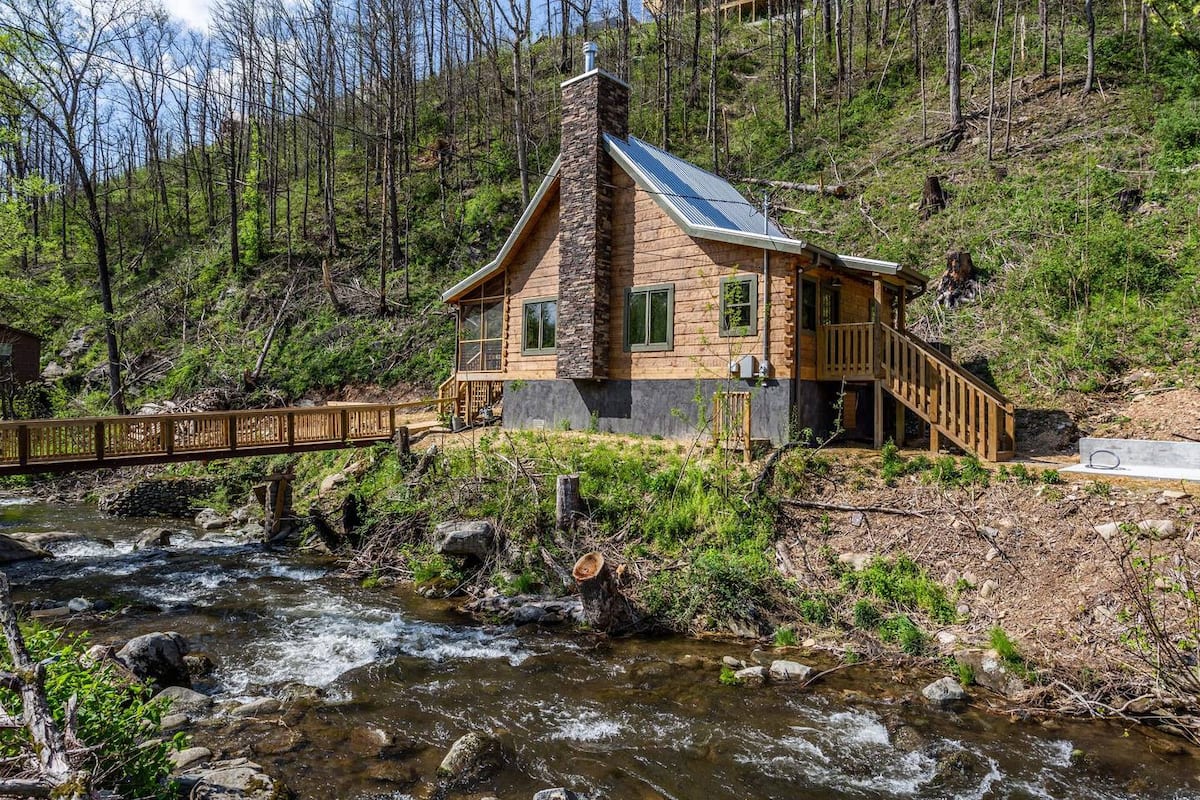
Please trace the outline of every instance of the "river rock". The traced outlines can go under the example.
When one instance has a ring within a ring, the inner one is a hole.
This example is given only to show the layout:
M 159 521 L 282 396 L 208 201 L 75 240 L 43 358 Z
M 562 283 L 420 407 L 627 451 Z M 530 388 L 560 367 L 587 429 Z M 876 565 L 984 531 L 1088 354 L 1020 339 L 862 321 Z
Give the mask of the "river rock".
M 190 719 L 186 713 L 175 713 L 163 716 L 160 720 L 159 730 L 165 733 L 175 731 L 185 727 L 189 724 Z
M 68 601 L 67 606 L 68 610 L 73 613 L 84 613 L 93 610 L 94 604 L 86 598 L 78 597 Z
M 162 686 L 179 686 L 190 687 L 191 681 L 187 665 L 184 659 L 189 650 L 186 638 L 175 632 L 156 632 L 134 638 L 118 651 L 117 659 L 132 671 L 139 679 L 152 681 Z
M 297 730 L 285 727 L 274 727 L 256 738 L 250 745 L 253 752 L 260 755 L 275 756 L 296 751 L 305 746 L 308 742 L 304 734 Z
M 210 531 L 222 529 L 228 527 L 231 522 L 230 518 L 224 515 L 212 508 L 204 508 L 195 516 L 194 521 L 195 525 L 205 531 Z
M 256 699 L 236 707 L 229 712 L 231 716 L 240 717 L 253 717 L 264 715 L 272 714 L 280 711 L 282 705 L 279 700 L 271 697 L 265 697 Z
M 170 701 L 170 709 L 175 712 L 184 713 L 198 712 L 210 708 L 213 704 L 213 699 L 209 696 L 182 686 L 171 686 L 164 689 L 155 695 L 155 699 L 166 699 Z
M 189 767 L 207 760 L 212 757 L 212 752 L 208 748 L 196 746 L 184 749 L 176 752 L 170 753 L 168 757 L 176 770 L 184 770 Z
M 139 535 L 136 545 L 136 549 L 143 549 L 169 547 L 174 533 L 173 531 L 167 528 L 159 527 L 151 527 L 143 530 Z
M 533 800 L 583 800 L 582 796 L 570 790 L 563 788 L 550 789 L 540 790 L 533 796 Z
M 559 598 L 528 595 L 505 597 L 501 595 L 483 596 L 466 604 L 461 609 L 465 612 L 516 625 L 539 624 L 543 625 L 560 624 L 566 622 L 581 623 L 584 619 L 581 599 L 577 596 Z
M 278 695 L 282 702 L 289 705 L 312 706 L 320 705 L 324 701 L 325 691 L 320 688 L 297 682 L 290 682 L 279 688 Z
M 969 650 L 956 654 L 957 659 L 970 667 L 973 673 L 975 683 L 1010 698 L 1014 697 L 1027 689 L 1026 682 L 1009 667 L 995 650 Z
M 82 543 L 94 543 L 111 548 L 115 546 L 113 541 L 108 539 L 90 536 L 79 532 L 57 531 L 45 531 L 45 532 L 21 534 L 19 538 L 23 541 L 36 547 L 52 550 L 55 546 Z
M 733 670 L 740 670 L 745 668 L 746 666 L 745 662 L 732 656 L 727 655 L 722 657 L 722 665 Z
M 217 665 L 213 657 L 206 653 L 189 653 L 184 656 L 184 662 L 187 668 L 189 675 L 194 679 L 208 677 L 214 673 Z
M 499 737 L 489 733 L 470 732 L 458 739 L 450 748 L 437 770 L 439 778 L 449 786 L 464 789 L 473 785 L 499 771 L 506 761 L 503 745 Z
M 289 795 L 284 785 L 264 772 L 261 766 L 242 758 L 215 762 L 206 767 L 189 770 L 180 777 L 180 782 L 190 800 L 278 800 Z
M 0 564 L 5 564 L 34 559 L 52 558 L 52 554 L 41 547 L 5 534 L 0 534 Z
M 751 666 L 743 669 L 737 670 L 734 674 L 735 679 L 742 685 L 749 686 L 761 686 L 766 682 L 768 673 L 766 668 L 761 666 Z
M 436 543 L 435 548 L 438 553 L 450 557 L 485 559 L 491 551 L 495 540 L 495 532 L 491 523 L 486 521 L 474 521 L 470 522 L 448 522 L 439 524 L 435 530 Z
M 951 677 L 947 676 L 931 683 L 922 689 L 922 693 L 927 700 L 937 705 L 948 706 L 966 700 L 968 695 L 958 681 Z
M 771 681 L 807 681 L 814 672 L 813 668 L 795 661 L 787 660 L 776 660 L 771 663 L 769 670 Z
M 979 756 L 969 750 L 953 750 L 939 757 L 934 776 L 930 782 L 929 787 L 942 790 L 939 796 L 963 797 L 977 791 L 985 777 L 991 771 L 991 767 Z

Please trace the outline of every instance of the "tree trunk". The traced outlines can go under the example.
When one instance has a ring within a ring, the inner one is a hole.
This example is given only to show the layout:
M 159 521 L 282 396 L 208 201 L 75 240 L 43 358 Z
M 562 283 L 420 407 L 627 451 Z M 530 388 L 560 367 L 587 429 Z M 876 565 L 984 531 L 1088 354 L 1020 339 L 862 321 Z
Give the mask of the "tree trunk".
M 987 159 L 992 161 L 994 149 L 993 145 L 994 115 L 996 102 L 995 97 L 995 74 L 998 45 L 998 37 L 1003 11 L 1003 0 L 996 0 L 991 57 L 989 73 L 989 100 L 987 122 Z
M 584 619 L 595 630 L 607 633 L 618 633 L 629 630 L 634 624 L 634 615 L 629 603 L 619 590 L 615 576 L 601 553 L 591 552 L 580 558 L 573 568 L 572 574 L 578 584 L 582 598 Z
M 1095 18 L 1092 0 L 1084 0 L 1084 11 L 1087 33 L 1087 62 L 1085 83 L 1083 89 L 1084 94 L 1090 94 L 1094 89 L 1096 78 L 1095 49 Z
M 947 0 L 947 74 L 949 91 L 951 126 L 954 130 L 962 129 L 964 125 L 961 104 L 961 26 L 959 0 Z

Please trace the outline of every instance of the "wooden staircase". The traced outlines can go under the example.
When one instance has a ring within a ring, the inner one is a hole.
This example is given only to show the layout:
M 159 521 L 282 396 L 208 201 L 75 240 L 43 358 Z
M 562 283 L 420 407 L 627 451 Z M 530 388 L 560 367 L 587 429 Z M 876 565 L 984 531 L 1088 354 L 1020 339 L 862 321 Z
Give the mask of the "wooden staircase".
M 930 449 L 938 450 L 941 436 L 982 459 L 993 462 L 1010 460 L 1015 455 L 1015 408 L 1004 396 L 916 336 L 881 323 L 855 323 L 823 326 L 818 332 L 818 380 L 872 380 L 930 426 Z
M 451 413 L 470 425 L 474 423 L 482 410 L 486 408 L 495 410 L 502 400 L 503 394 L 503 382 L 498 380 L 459 380 L 454 374 L 439 386 L 438 398 L 447 403 Z

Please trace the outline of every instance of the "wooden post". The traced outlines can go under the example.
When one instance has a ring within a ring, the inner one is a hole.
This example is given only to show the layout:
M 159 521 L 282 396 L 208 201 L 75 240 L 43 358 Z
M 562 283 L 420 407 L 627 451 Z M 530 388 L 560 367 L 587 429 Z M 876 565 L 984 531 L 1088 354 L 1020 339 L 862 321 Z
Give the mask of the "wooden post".
M 24 466 L 28 463 L 30 455 L 30 433 L 28 425 L 18 425 L 17 431 L 18 437 L 18 462 L 20 466 Z
M 906 295 L 906 291 L 904 287 L 900 287 L 897 300 L 897 312 L 896 327 L 898 331 L 903 332 L 906 330 L 906 306 L 907 300 Z
M 348 410 L 344 408 L 341 409 L 338 417 L 341 430 L 340 431 L 340 440 L 344 442 L 348 440 L 349 436 L 348 426 L 349 418 Z
M 227 439 L 228 449 L 235 452 L 237 448 L 237 419 L 235 415 L 231 413 L 226 419 Z
M 882 280 L 877 277 L 874 281 L 873 301 L 875 305 L 875 319 L 872 333 L 873 337 L 872 348 L 874 365 L 873 370 L 874 377 L 878 379 L 882 377 L 883 347 L 882 324 L 882 316 L 884 308 L 884 296 Z
M 286 424 L 287 444 L 289 448 L 293 448 L 295 445 L 295 412 L 289 410 L 286 416 Z
M 894 441 L 897 446 L 903 447 L 906 442 L 905 430 L 906 426 L 906 410 L 904 405 L 897 399 L 896 404 L 895 424 L 896 428 Z
M 568 475 L 558 475 L 556 483 L 556 503 L 555 508 L 556 526 L 559 531 L 566 531 L 573 527 L 575 520 L 579 513 L 581 502 L 579 491 L 579 483 L 580 479 L 578 473 Z
M 752 451 L 751 424 L 752 420 L 751 411 L 751 395 L 747 393 L 744 400 L 743 417 L 743 432 L 742 432 L 744 448 L 743 453 L 744 463 L 748 465 L 751 464 L 753 455 Z
M 167 455 L 172 455 L 174 451 L 175 418 L 169 417 L 162 420 L 162 435 L 163 449 Z
M 289 474 L 275 474 L 267 477 L 267 483 L 263 494 L 265 541 L 270 542 L 281 534 L 287 532 L 284 523 L 292 517 L 292 492 L 291 481 L 293 476 Z
M 398 455 L 402 457 L 408 457 L 411 453 L 411 434 L 409 428 L 405 426 L 398 429 L 393 439 L 395 443 Z
M 879 380 L 874 380 L 874 449 L 881 449 L 884 443 L 883 415 L 883 399 L 882 382 Z
M 572 575 L 578 584 L 582 598 L 584 619 L 595 630 L 612 633 L 628 629 L 633 624 L 633 613 L 625 597 L 620 593 L 616 580 L 603 555 L 594 551 L 582 556 L 573 567 Z
M 99 463 L 104 460 L 105 440 L 105 429 L 103 421 L 97 421 L 94 426 L 94 435 L 96 459 Z

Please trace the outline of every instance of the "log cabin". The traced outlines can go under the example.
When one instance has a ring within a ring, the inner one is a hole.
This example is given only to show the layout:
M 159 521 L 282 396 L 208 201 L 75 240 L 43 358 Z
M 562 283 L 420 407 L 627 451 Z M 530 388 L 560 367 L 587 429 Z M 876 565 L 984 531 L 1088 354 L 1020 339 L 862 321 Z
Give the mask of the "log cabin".
M 704 433 L 749 452 L 752 440 L 787 441 L 803 431 L 857 430 L 880 447 L 888 436 L 903 441 L 908 411 L 928 428 L 931 449 L 947 441 L 988 460 L 1005 460 L 1014 450 L 1013 409 L 1003 396 L 905 329 L 906 307 L 925 287 L 927 279 L 908 265 L 842 254 L 812 242 L 790 237 L 724 179 L 628 134 L 629 85 L 595 65 L 595 44 L 585 45 L 585 73 L 562 83 L 561 152 L 495 258 L 442 294 L 457 313 L 457 352 L 453 373 L 440 390 L 465 421 L 501 408 L 504 426 L 518 428 L 559 427 L 682 438 Z
M 18 385 L 38 380 L 40 376 L 40 354 L 41 342 L 39 337 L 34 334 L 0 323 L 0 382 L 10 382 Z

